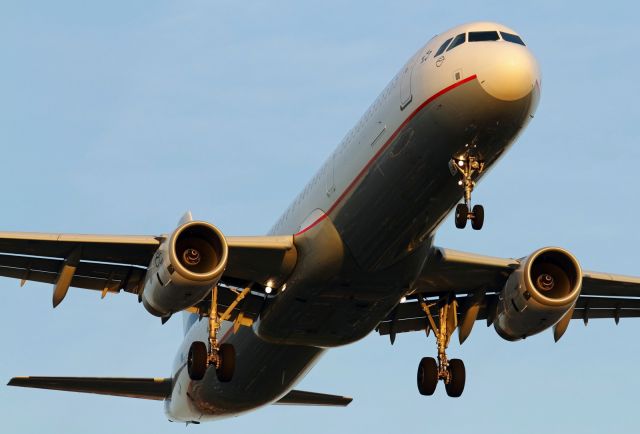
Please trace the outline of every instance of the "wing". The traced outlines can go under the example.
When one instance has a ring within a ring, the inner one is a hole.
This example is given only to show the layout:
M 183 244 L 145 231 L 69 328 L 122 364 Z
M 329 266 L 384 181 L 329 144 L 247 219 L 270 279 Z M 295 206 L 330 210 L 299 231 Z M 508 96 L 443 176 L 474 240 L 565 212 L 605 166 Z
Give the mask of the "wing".
M 128 292 L 136 294 L 142 289 L 148 265 L 165 236 L 127 236 L 0 232 L 0 276 L 20 279 L 23 286 L 26 280 L 54 284 L 54 307 L 62 301 L 69 287 L 73 287 L 101 291 L 103 298 L 107 293 Z M 297 255 L 292 236 L 260 236 L 256 237 L 227 237 L 229 252 L 228 264 L 221 282 L 229 286 L 244 287 L 252 283 L 266 285 L 271 280 L 284 281 L 296 264 Z
M 475 308 L 473 319 L 491 321 L 490 308 L 497 302 L 497 295 L 502 289 L 511 273 L 520 266 L 521 259 L 491 257 L 437 247 L 416 282 L 406 303 L 400 303 L 378 327 L 378 332 L 383 335 L 390 335 L 393 341 L 395 334 L 410 331 L 429 330 L 429 323 L 426 315 L 418 300 L 430 299 L 452 293 L 456 295 L 459 307 L 457 312 L 460 328 L 464 327 L 464 319 L 468 309 Z M 582 291 L 572 315 L 572 319 L 581 319 L 586 323 L 589 319 L 612 318 L 617 322 L 620 318 L 640 317 L 640 278 L 599 272 L 583 271 Z M 437 311 L 432 315 L 437 319 Z

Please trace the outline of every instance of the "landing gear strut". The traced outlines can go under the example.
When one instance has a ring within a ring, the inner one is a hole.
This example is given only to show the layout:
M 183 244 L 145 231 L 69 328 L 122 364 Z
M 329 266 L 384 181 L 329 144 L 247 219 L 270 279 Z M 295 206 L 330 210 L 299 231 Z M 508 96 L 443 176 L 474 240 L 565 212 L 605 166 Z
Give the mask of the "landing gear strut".
M 448 359 L 446 352 L 453 332 L 457 326 L 457 302 L 453 296 L 445 296 L 440 299 L 438 303 L 429 304 L 420 298 L 420 304 L 427 317 L 429 324 L 427 331 L 432 330 L 436 339 L 438 351 L 438 360 L 431 357 L 424 357 L 419 364 L 417 375 L 417 383 L 419 391 L 422 395 L 433 395 L 440 379 L 444 382 L 447 395 L 454 397 L 460 397 L 464 389 L 466 376 L 464 363 L 459 359 Z M 431 307 L 439 305 L 437 323 L 431 313 Z
M 461 178 L 457 183 L 464 188 L 465 193 L 464 204 L 458 204 L 456 208 L 455 219 L 455 224 L 457 228 L 461 229 L 466 226 L 467 220 L 471 220 L 472 228 L 479 231 L 482 228 L 484 220 L 484 208 L 480 205 L 476 205 L 471 208 L 471 197 L 475 184 L 475 178 L 484 171 L 484 161 L 468 152 L 459 157 L 454 157 L 450 162 L 450 166 L 458 172 Z
M 217 303 L 218 287 L 213 287 L 211 305 L 209 315 L 209 343 L 208 350 L 205 343 L 200 341 L 193 342 L 188 353 L 187 363 L 187 367 L 190 378 L 195 381 L 202 380 L 209 366 L 215 366 L 217 377 L 220 382 L 228 382 L 232 379 L 235 368 L 235 348 L 230 344 L 219 344 L 217 338 L 217 333 L 222 322 L 218 314 Z

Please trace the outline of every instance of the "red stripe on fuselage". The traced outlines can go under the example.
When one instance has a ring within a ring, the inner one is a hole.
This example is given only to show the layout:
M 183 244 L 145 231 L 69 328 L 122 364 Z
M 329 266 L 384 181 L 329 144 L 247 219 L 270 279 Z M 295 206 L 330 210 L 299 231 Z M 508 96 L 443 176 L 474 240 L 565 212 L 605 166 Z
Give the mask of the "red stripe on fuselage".
M 300 235 L 314 227 L 335 210 L 335 209 L 345 197 L 355 186 L 368 170 L 388 147 L 403 128 L 426 106 L 441 96 L 461 85 L 471 81 L 477 78 L 475 74 L 443 89 L 430 97 L 414 110 L 394 132 L 380 149 L 368 162 L 344 191 L 333 204 L 326 213 L 316 220 L 311 224 L 298 232 L 294 236 Z

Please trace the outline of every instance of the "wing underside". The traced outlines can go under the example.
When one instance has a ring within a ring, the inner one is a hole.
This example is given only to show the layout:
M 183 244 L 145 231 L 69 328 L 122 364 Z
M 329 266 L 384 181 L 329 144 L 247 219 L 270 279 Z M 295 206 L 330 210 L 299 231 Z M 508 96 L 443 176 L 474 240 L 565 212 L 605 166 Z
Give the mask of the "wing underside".
M 425 300 L 437 304 L 442 297 L 448 294 L 455 294 L 458 304 L 458 324 L 462 324 L 466 312 L 473 306 L 477 309 L 476 320 L 492 321 L 492 309 L 496 304 L 498 295 L 510 274 L 520 266 L 520 259 L 490 257 L 447 249 L 438 248 L 423 270 L 406 302 L 398 305 L 379 325 L 377 331 L 383 335 L 393 335 L 405 332 L 429 330 L 429 322 L 420 302 Z M 616 323 L 622 318 L 640 318 L 640 278 L 613 274 L 585 271 L 581 293 L 572 315 L 572 319 L 581 319 L 586 323 L 591 319 L 613 318 Z M 433 317 L 437 318 L 437 309 L 434 309 Z M 481 299 L 477 297 L 478 293 L 482 294 Z
M 99 291 L 104 296 L 122 291 L 137 294 L 143 289 L 147 268 L 160 244 L 166 240 L 166 236 L 125 236 L 0 232 L 0 276 L 18 279 L 23 286 L 28 280 L 54 285 L 53 307 L 61 302 L 70 287 Z M 244 237 L 225 237 L 229 248 L 229 258 L 226 269 L 220 282 L 221 286 L 229 288 L 242 288 L 255 284 L 266 286 L 269 281 L 283 281 L 295 266 L 297 255 L 292 236 L 242 236 Z M 237 294 L 230 290 L 222 290 L 219 308 L 224 309 L 230 305 Z M 257 300 L 250 293 L 243 304 L 251 304 L 249 311 L 259 309 L 264 297 Z

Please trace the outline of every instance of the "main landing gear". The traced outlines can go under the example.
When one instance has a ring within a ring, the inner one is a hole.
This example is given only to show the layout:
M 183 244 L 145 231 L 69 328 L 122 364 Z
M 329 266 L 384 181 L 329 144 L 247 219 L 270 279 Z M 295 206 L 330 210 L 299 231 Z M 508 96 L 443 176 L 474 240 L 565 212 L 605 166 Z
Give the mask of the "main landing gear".
M 471 225 L 474 230 L 481 230 L 484 220 L 484 209 L 482 205 L 476 205 L 471 208 L 471 197 L 475 184 L 474 178 L 483 172 L 485 166 L 483 160 L 467 152 L 462 157 L 454 157 L 450 162 L 450 167 L 455 169 L 462 178 L 457 183 L 464 188 L 465 193 L 464 204 L 458 204 L 455 213 L 455 224 L 457 228 L 462 229 L 466 226 L 467 220 L 471 220 Z
M 441 297 L 438 303 L 429 304 L 420 297 L 420 304 L 427 317 L 429 324 L 427 335 L 431 329 L 436 337 L 438 352 L 438 361 L 432 357 L 425 357 L 420 361 L 417 373 L 417 385 L 421 395 L 433 395 L 440 379 L 444 382 L 447 395 L 451 397 L 460 397 L 465 387 L 466 373 L 463 361 L 459 359 L 448 359 L 446 352 L 453 332 L 457 326 L 457 302 L 453 296 Z M 431 313 L 431 307 L 439 305 L 437 323 Z
M 215 366 L 217 378 L 221 382 L 228 382 L 232 379 L 235 368 L 235 348 L 230 344 L 219 344 L 217 338 L 217 333 L 220 327 L 221 321 L 218 314 L 217 301 L 218 288 L 215 286 L 212 292 L 212 300 L 209 315 L 209 348 L 204 342 L 198 341 L 193 342 L 189 350 L 187 361 L 187 368 L 189 376 L 192 380 L 197 381 L 202 380 L 207 370 L 211 366 Z

